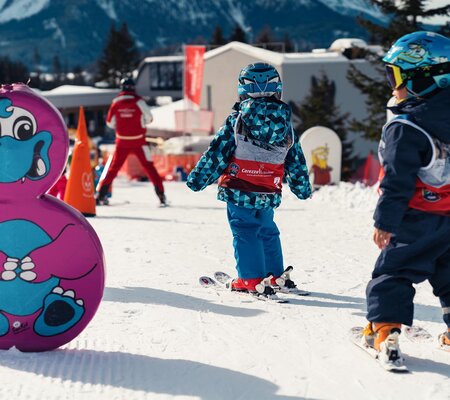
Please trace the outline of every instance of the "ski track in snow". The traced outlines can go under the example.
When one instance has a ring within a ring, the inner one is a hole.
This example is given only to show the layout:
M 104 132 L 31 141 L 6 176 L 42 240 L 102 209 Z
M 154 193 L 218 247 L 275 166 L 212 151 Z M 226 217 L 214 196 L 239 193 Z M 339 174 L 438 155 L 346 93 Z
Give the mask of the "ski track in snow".
M 107 283 L 103 301 L 94 319 L 81 335 L 63 348 L 47 353 L 21 353 L 14 349 L 0 353 L 0 398 L 61 400 L 70 399 L 280 399 L 343 399 L 450 399 L 450 355 L 437 348 L 436 335 L 444 330 L 439 304 L 427 282 L 416 287 L 416 323 L 433 334 L 433 342 L 413 343 L 402 337 L 401 345 L 413 374 L 397 375 L 387 373 L 349 341 L 348 332 L 352 326 L 365 324 L 365 288 L 378 252 L 372 241 L 372 214 L 376 199 L 375 191 L 356 185 L 345 184 L 322 189 L 306 202 L 296 200 L 286 187 L 282 206 L 276 212 L 276 221 L 280 229 L 286 265 L 294 265 L 293 280 L 312 293 L 309 297 L 289 296 L 289 304 L 266 303 L 229 292 L 203 288 L 198 283 L 199 275 L 212 275 L 218 269 L 235 276 L 231 236 L 226 218 L 225 204 L 216 200 L 216 187 L 192 194 L 183 183 L 166 183 L 167 193 L 172 207 L 159 209 L 152 187 L 147 183 L 128 182 L 121 178 L 115 181 L 111 206 L 97 208 L 97 217 L 89 220 L 96 230 L 103 244 L 107 265 Z

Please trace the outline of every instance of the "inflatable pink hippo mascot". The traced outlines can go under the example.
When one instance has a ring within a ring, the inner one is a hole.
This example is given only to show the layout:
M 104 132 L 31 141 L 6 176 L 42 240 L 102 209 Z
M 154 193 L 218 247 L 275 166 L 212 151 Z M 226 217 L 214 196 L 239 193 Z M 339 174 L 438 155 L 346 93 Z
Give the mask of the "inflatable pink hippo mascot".
M 59 112 L 46 100 L 23 84 L 1 85 L 0 92 L 0 349 L 8 349 L 14 346 L 22 351 L 42 351 L 56 348 L 75 338 L 86 326 L 94 315 L 100 303 L 104 287 L 104 259 L 101 244 L 94 230 L 79 212 L 52 196 L 44 194 L 57 180 L 65 167 L 68 151 L 68 137 L 65 124 Z

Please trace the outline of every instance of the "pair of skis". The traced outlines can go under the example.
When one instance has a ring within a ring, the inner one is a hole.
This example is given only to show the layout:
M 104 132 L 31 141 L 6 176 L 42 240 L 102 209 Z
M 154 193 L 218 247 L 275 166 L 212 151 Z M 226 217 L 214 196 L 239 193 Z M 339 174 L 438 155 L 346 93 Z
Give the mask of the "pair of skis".
M 409 373 L 410 371 L 402 355 L 393 360 L 384 360 L 380 357 L 380 353 L 373 348 L 366 344 L 363 338 L 363 334 L 364 328 L 359 326 L 351 328 L 350 333 L 350 338 L 352 342 L 375 359 L 378 364 L 384 369 L 390 372 L 397 373 Z M 410 341 L 418 343 L 423 342 L 430 342 L 434 339 L 431 334 L 423 328 L 414 325 L 409 327 L 404 326 L 402 330 L 402 335 Z M 450 347 L 440 343 L 439 349 L 450 352 Z
M 207 276 L 202 276 L 199 278 L 199 282 L 203 287 L 212 288 L 219 290 L 232 290 L 231 286 L 232 278 L 227 273 L 220 271 L 214 272 L 214 278 Z M 246 292 L 234 291 L 237 293 L 247 296 L 252 296 L 259 300 L 278 303 L 287 303 L 290 301 L 285 298 L 281 298 L 276 295 L 265 295 L 264 293 L 254 292 Z M 292 294 L 302 296 L 306 296 L 310 294 L 309 292 L 295 288 L 289 289 L 279 286 L 273 287 L 277 293 Z M 262 287 L 270 285 L 272 277 L 270 274 L 268 277 L 264 278 L 261 282 Z M 289 274 L 292 270 L 292 267 L 288 267 L 284 272 L 281 278 L 284 279 L 289 279 Z

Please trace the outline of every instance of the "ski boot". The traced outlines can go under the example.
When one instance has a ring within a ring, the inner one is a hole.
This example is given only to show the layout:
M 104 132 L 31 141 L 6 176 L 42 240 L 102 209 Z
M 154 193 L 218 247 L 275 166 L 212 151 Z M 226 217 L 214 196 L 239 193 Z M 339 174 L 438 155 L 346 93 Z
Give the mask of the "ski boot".
M 373 330 L 373 327 L 371 322 L 369 322 L 367 326 L 364 328 L 362 338 L 362 345 L 366 347 L 368 347 L 374 349 L 375 333 Z
M 261 282 L 260 278 L 253 279 L 237 278 L 226 283 L 226 287 L 230 289 L 232 291 L 243 292 L 247 292 L 255 294 L 257 293 L 255 286 Z
M 271 287 L 270 283 L 273 278 L 272 274 L 268 274 L 268 276 L 261 280 L 261 278 L 251 279 L 239 278 L 230 280 L 225 284 L 227 288 L 233 291 L 244 293 L 248 293 L 250 295 L 255 297 L 259 300 L 270 301 L 277 303 L 285 303 L 289 300 L 279 298 L 275 293 L 274 289 Z
M 155 187 L 155 191 L 157 196 L 160 201 L 160 207 L 162 207 L 163 208 L 168 206 L 167 198 L 166 197 L 164 191 L 161 191 Z
M 404 368 L 404 359 L 399 346 L 399 336 L 401 332 L 401 324 L 397 323 L 370 323 L 364 330 L 362 339 L 367 347 L 373 347 L 377 352 L 377 358 L 384 367 L 385 369 L 394 370 L 392 369 L 401 370 Z
M 271 287 L 270 282 L 272 278 L 271 273 L 267 277 L 261 280 L 260 278 L 249 279 L 241 278 L 233 279 L 231 282 L 227 283 L 227 287 L 233 291 L 246 292 L 259 296 L 259 295 L 267 297 L 275 295 L 275 290 Z
M 450 351 L 450 328 L 448 331 L 441 334 L 440 334 L 438 339 L 441 346 L 444 350 Z
M 96 205 L 109 205 L 109 201 L 108 196 L 109 188 L 107 185 L 103 185 L 105 186 L 102 186 L 97 194 L 96 199 Z

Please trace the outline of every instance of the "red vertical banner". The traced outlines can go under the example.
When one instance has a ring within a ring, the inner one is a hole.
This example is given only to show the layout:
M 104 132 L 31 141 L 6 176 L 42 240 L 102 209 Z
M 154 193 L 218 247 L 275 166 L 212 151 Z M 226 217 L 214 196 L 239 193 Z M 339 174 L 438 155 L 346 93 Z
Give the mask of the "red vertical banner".
M 195 104 L 199 106 L 201 97 L 204 61 L 205 46 L 193 46 L 189 45 L 185 47 L 185 54 L 184 77 L 184 97 L 189 99 Z

